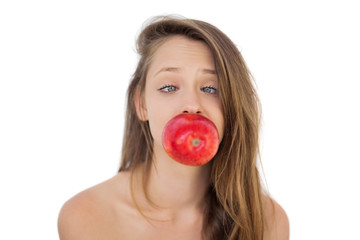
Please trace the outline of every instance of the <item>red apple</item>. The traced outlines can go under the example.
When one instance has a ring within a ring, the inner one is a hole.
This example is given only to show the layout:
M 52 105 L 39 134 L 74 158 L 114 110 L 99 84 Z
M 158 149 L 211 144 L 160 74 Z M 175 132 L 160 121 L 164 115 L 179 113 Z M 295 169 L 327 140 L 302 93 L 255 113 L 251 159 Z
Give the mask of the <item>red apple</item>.
M 171 158 L 183 164 L 193 166 L 200 166 L 210 161 L 215 155 L 218 149 L 220 142 L 217 129 L 213 122 L 205 117 L 198 114 L 181 114 L 176 116 L 168 122 L 164 129 L 162 136 L 162 143 L 165 150 Z

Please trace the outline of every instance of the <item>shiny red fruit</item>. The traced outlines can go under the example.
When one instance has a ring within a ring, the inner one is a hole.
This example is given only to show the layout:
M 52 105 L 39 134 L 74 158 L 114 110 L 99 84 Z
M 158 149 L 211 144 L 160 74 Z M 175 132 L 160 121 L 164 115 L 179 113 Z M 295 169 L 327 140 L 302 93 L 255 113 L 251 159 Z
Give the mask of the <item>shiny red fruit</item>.
M 162 137 L 162 143 L 165 150 L 171 158 L 183 164 L 193 166 L 200 166 L 210 161 L 215 155 L 218 149 L 220 142 L 217 129 L 213 122 L 203 116 L 196 114 L 181 114 L 176 116 L 168 122 L 164 129 Z

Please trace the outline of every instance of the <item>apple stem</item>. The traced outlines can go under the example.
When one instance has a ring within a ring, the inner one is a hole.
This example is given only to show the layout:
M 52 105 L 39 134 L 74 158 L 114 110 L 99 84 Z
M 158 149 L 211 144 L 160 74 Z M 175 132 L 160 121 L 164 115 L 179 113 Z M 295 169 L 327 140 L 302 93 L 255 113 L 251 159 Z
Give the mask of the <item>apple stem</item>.
M 195 147 L 199 145 L 200 144 L 200 140 L 196 138 L 197 139 L 193 139 L 192 142 L 193 146 L 195 146 Z

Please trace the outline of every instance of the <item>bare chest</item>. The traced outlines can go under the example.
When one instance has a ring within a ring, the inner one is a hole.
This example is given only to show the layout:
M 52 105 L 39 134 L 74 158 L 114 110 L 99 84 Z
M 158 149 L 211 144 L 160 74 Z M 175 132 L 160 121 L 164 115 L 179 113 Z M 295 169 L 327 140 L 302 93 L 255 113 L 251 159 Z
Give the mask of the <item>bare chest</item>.
M 138 218 L 133 218 L 122 219 L 118 222 L 118 226 L 119 226 L 116 230 L 116 235 L 121 237 L 121 239 L 132 240 L 151 240 L 155 239 L 162 240 L 181 240 L 185 239 L 190 240 L 201 240 L 202 223 L 198 222 L 185 221 L 179 222 L 163 221 L 165 222 L 153 221 L 148 221 L 142 217 L 142 219 Z
M 104 239 L 138 240 L 151 240 L 155 239 L 160 240 L 181 240 L 185 239 L 190 240 L 201 240 L 202 221 L 195 219 L 180 219 L 176 221 L 162 221 L 148 220 L 138 213 L 122 211 L 121 215 L 113 216 L 103 220 L 102 223 L 96 226 L 103 226 L 98 231 L 103 238 Z

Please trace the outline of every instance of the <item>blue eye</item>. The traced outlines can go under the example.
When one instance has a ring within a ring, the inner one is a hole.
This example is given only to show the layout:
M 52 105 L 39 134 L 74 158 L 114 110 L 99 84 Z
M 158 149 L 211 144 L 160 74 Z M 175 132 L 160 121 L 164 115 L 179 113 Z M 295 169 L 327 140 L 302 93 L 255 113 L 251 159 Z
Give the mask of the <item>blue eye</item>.
M 203 92 L 211 94 L 216 94 L 217 93 L 217 89 L 213 87 L 207 86 L 209 87 L 205 87 L 201 89 Z
M 177 87 L 176 87 L 172 85 L 169 85 L 165 86 L 159 89 L 161 91 L 167 93 L 173 92 L 177 90 Z

